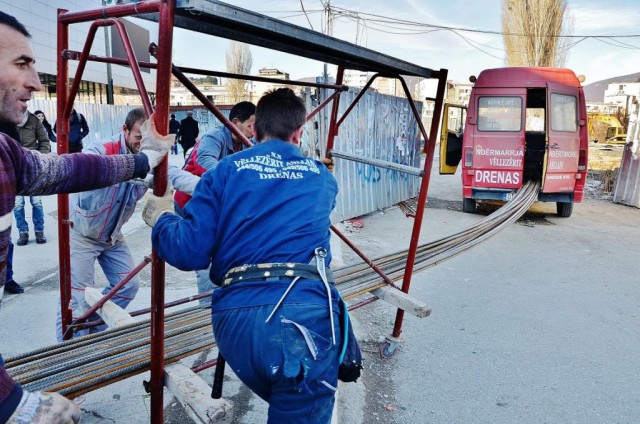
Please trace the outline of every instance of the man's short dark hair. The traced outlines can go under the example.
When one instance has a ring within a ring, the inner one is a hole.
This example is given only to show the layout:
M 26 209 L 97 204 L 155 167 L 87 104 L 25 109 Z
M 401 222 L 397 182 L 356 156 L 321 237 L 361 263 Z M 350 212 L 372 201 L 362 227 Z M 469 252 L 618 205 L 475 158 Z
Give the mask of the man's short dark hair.
M 27 30 L 23 24 L 19 22 L 16 18 L 4 12 L 0 11 L 0 23 L 8 26 L 21 33 L 30 39 L 31 35 Z
M 170 117 L 171 115 L 171 119 L 175 119 L 176 115 L 175 117 L 175 114 L 171 114 Z
M 253 115 L 255 115 L 256 107 L 253 103 L 246 101 L 242 101 L 233 106 L 230 112 L 229 119 L 230 120 L 237 118 L 240 122 L 244 122 L 248 119 Z
M 127 115 L 125 120 L 125 124 L 126 128 L 130 131 L 137 122 L 146 120 L 146 116 L 145 112 L 143 108 L 135 108 L 130 111 Z
M 306 109 L 303 101 L 289 88 L 282 88 L 268 92 L 258 102 L 256 109 L 256 134 L 259 141 L 264 141 L 266 137 L 272 137 L 287 141 L 295 131 L 305 124 L 306 120 Z

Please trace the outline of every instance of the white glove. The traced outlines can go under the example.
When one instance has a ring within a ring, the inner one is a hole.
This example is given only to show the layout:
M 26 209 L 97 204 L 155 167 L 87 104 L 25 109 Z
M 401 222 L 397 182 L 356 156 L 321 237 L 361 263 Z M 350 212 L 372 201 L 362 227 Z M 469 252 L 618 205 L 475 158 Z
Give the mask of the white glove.
M 128 182 L 133 184 L 139 187 L 147 189 L 153 188 L 153 174 L 149 173 L 145 178 L 135 178 L 128 181 Z
M 26 423 L 37 424 L 64 424 L 79 423 L 82 414 L 80 408 L 72 401 L 59 394 L 38 391 L 34 392 L 29 392 L 25 390 L 18 406 L 7 422 L 7 424 L 22 424 Z
M 150 191 L 146 193 L 143 199 L 146 200 L 142 213 L 143 220 L 151 227 L 155 225 L 161 215 L 174 212 L 173 197 L 174 190 L 168 181 L 166 192 L 162 197 L 156 196 Z
M 152 114 L 141 126 L 142 139 L 141 142 L 141 153 L 144 153 L 148 159 L 150 168 L 153 169 L 159 164 L 175 142 L 175 134 L 161 135 L 157 132 L 155 123 L 153 118 L 154 114 Z

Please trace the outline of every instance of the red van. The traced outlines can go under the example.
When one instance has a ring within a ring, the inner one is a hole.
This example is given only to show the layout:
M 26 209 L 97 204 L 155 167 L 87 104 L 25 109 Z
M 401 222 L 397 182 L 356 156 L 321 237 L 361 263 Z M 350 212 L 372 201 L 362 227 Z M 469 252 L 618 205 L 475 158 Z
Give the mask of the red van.
M 477 78 L 469 78 L 474 84 L 468 106 L 444 105 L 440 152 L 440 174 L 453 174 L 462 159 L 463 207 L 464 212 L 475 212 L 477 199 L 509 200 L 524 181 L 534 179 L 542 183 L 538 201 L 557 202 L 557 214 L 562 217 L 571 216 L 574 202 L 581 202 L 586 178 L 588 145 L 587 116 L 584 94 L 580 79 L 569 69 L 513 67 L 483 70 Z M 463 117 L 464 126 L 450 129 L 451 116 L 458 113 Z

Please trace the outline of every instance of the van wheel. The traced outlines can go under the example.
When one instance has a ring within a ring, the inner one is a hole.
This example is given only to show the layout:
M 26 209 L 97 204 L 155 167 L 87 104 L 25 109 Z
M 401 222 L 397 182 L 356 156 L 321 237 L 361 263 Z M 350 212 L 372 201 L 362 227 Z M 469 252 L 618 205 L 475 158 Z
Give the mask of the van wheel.
M 557 202 L 557 215 L 560 217 L 570 217 L 572 214 L 573 206 L 573 202 Z
M 476 207 L 476 201 L 472 198 L 463 198 L 463 212 L 468 213 L 475 213 Z

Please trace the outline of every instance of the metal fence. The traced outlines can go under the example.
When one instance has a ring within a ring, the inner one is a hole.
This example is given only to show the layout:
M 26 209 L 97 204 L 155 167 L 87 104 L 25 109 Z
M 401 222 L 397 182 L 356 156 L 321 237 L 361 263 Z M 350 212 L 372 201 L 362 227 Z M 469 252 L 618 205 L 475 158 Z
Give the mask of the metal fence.
M 416 168 L 420 168 L 421 150 L 418 126 L 407 99 L 368 91 L 351 112 L 341 126 L 334 144 L 334 150 L 408 166 Z M 336 159 L 335 176 L 338 182 L 339 190 L 336 208 L 332 216 L 332 221 L 337 222 L 385 208 L 417 195 L 419 191 L 420 178 L 400 171 L 343 159 Z M 318 125 L 312 122 L 307 127 L 311 146 L 319 140 L 324 141 L 316 145 L 324 146 L 331 108 L 329 107 L 318 114 Z M 338 117 L 342 115 L 357 95 L 360 90 L 351 89 L 341 95 Z M 317 154 L 320 148 L 310 148 L 310 155 Z M 421 112 L 422 104 L 417 102 L 418 111 Z
M 418 128 L 407 99 L 368 91 L 342 124 L 334 146 L 334 150 L 413 167 L 420 168 L 421 148 Z M 337 205 L 331 220 L 335 222 L 362 215 L 391 206 L 418 194 L 420 181 L 418 177 L 398 171 L 344 159 L 336 159 L 335 175 L 339 186 Z M 75 107 L 87 120 L 90 130 L 86 140 L 90 142 L 104 139 L 120 132 L 127 113 L 136 106 L 127 106 L 77 103 Z M 331 107 L 326 107 L 307 123 L 300 146 L 304 155 L 317 158 L 324 156 Z M 206 109 L 193 109 L 195 119 L 199 122 L 200 136 L 223 124 Z M 42 110 L 50 123 L 54 124 L 57 112 L 55 100 L 30 100 L 29 111 Z M 341 94 L 339 116 L 341 116 L 358 94 L 357 88 Z M 301 92 L 309 111 L 319 103 L 314 90 L 306 89 Z M 185 119 L 187 110 L 174 111 L 177 120 Z M 223 108 L 222 112 L 228 117 L 230 111 Z M 418 102 L 417 106 L 420 113 L 423 104 Z M 320 95 L 327 95 L 331 93 L 325 92 Z
M 640 208 L 640 105 L 635 105 L 635 109 L 631 116 L 627 136 L 627 142 L 623 152 L 620 169 L 614 190 L 613 201 L 619 203 Z

